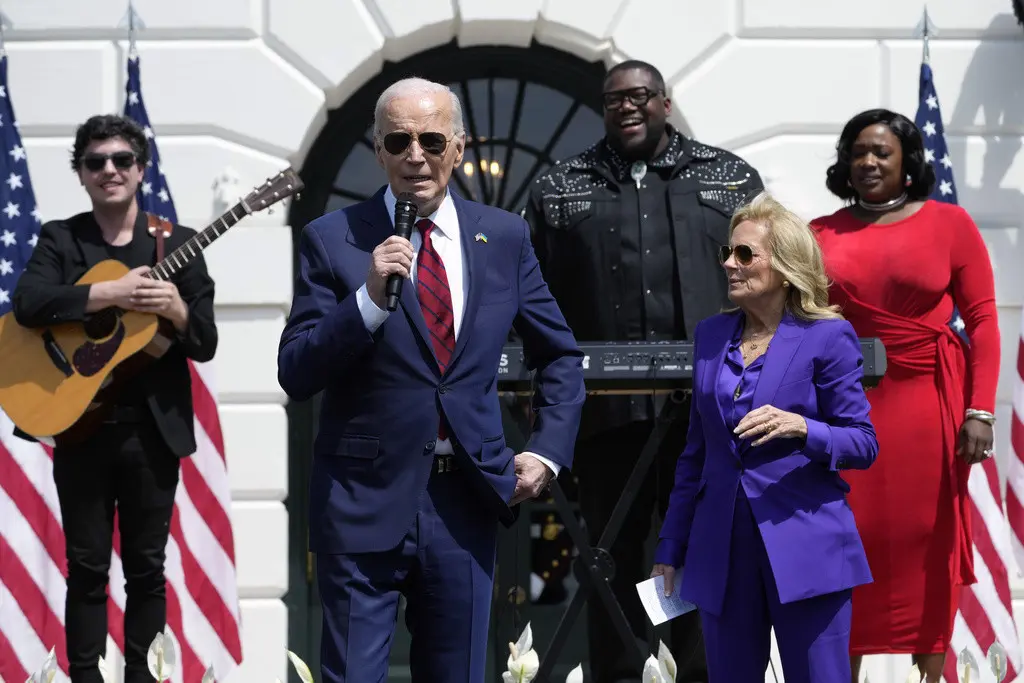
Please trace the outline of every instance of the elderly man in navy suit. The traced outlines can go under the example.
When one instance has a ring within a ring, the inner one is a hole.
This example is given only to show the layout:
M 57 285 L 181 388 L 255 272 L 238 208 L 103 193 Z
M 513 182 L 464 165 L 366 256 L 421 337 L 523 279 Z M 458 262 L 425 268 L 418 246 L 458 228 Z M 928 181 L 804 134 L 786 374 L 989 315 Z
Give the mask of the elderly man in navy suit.
M 463 157 L 465 134 L 460 101 L 445 85 L 409 78 L 387 88 L 376 105 L 374 131 L 376 154 L 390 182 L 369 200 L 323 216 L 306 226 L 301 235 L 299 271 L 293 304 L 279 347 L 279 381 L 289 396 L 300 401 L 324 391 L 311 477 L 310 531 L 323 607 L 322 672 L 324 683 L 385 681 L 400 595 L 407 598 L 406 621 L 412 635 L 412 680 L 436 683 L 483 683 L 498 522 L 514 522 L 512 507 L 541 493 L 562 467 L 570 467 L 583 400 L 582 353 L 541 275 L 526 222 L 517 215 L 460 198 L 446 186 Z M 503 346 L 513 324 L 523 341 L 528 363 L 536 372 L 533 433 L 524 452 L 516 455 L 505 444 L 495 383 Z M 411 241 L 393 234 L 396 196 L 412 201 L 418 208 Z M 394 273 L 405 279 L 397 311 L 386 311 L 386 281 Z

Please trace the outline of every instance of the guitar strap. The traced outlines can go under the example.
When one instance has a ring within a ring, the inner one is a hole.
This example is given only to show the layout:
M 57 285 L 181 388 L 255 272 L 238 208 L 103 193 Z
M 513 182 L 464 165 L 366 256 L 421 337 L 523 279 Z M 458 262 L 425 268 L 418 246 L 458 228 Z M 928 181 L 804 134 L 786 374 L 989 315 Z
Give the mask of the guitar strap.
M 164 259 L 164 240 L 171 236 L 173 229 L 173 224 L 169 221 L 160 218 L 147 212 L 148 229 L 148 233 L 156 238 L 156 262 L 158 263 Z

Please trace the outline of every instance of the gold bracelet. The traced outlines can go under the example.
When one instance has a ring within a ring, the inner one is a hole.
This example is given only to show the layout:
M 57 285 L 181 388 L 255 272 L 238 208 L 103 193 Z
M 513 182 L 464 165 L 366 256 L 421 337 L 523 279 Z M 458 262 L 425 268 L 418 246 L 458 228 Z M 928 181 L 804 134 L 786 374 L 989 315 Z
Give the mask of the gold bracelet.
M 965 413 L 965 419 L 975 419 L 986 423 L 991 426 L 995 424 L 996 420 L 995 416 L 991 412 L 973 409 L 967 409 Z

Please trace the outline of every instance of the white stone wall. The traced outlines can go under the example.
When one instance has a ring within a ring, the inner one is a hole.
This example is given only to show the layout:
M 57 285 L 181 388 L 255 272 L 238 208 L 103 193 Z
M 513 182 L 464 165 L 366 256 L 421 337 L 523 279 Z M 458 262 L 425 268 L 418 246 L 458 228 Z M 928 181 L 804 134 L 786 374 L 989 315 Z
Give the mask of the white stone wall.
M 289 163 L 299 168 L 329 109 L 337 106 L 379 70 L 384 59 L 398 60 L 458 37 L 460 44 L 528 44 L 531 38 L 588 59 L 642 58 L 659 65 L 670 83 L 681 126 L 700 140 L 735 150 L 759 167 L 772 191 L 809 219 L 838 207 L 822 184 L 840 126 L 855 112 L 881 104 L 914 117 L 921 46 L 912 36 L 922 3 L 905 0 L 523 0 L 179 0 L 135 0 L 147 28 L 139 37 L 144 94 L 181 222 L 200 228 L 214 217 L 212 181 L 227 167 L 236 169 L 246 190 Z M 232 679 L 257 681 L 286 676 L 287 613 L 281 598 L 287 590 L 287 426 L 283 395 L 275 380 L 277 339 L 291 298 L 291 241 L 284 211 L 250 218 L 208 253 L 217 286 L 217 311 L 223 340 L 216 362 L 231 481 L 243 623 L 244 664 Z M 1001 463 L 1006 460 L 1013 369 L 1024 301 L 1024 244 L 1019 237 L 1024 209 L 1024 75 L 1024 33 L 1012 17 L 1010 0 L 932 0 L 928 8 L 941 33 L 932 42 L 932 58 L 961 200 L 981 227 L 994 262 L 1004 345 L 997 434 Z M 7 31 L 11 88 L 40 209 L 46 220 L 89 208 L 66 162 L 75 126 L 90 115 L 123 109 L 125 32 L 116 28 L 126 10 L 125 0 L 6 0 L 2 7 L 14 26 Z M 872 682 L 904 680 L 907 658 L 882 658 L 868 666 Z M 1024 583 L 1015 586 L 1015 596 L 1024 597 Z

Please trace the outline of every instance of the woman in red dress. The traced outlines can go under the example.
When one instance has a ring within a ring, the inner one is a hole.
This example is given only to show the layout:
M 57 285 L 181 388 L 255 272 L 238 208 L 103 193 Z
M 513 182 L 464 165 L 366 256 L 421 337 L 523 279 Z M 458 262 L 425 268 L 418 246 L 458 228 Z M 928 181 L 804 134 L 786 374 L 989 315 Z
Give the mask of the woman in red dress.
M 860 337 L 880 337 L 887 352 L 888 368 L 880 384 L 867 392 L 880 446 L 877 462 L 869 470 L 843 472 L 852 489 L 849 497 L 875 582 L 854 589 L 851 646 L 855 682 L 864 654 L 910 653 L 928 683 L 938 683 L 951 638 L 961 587 L 975 582 L 967 483 L 971 466 L 992 455 L 994 408 L 1000 350 L 993 272 L 986 247 L 972 218 L 958 206 L 928 199 L 936 180 L 919 130 L 907 117 L 879 108 L 859 114 L 847 123 L 837 145 L 837 162 L 827 170 L 827 188 L 851 205 L 812 222 L 824 254 L 833 303 L 839 304 Z M 969 348 L 948 326 L 955 304 L 960 310 L 970 342 Z

